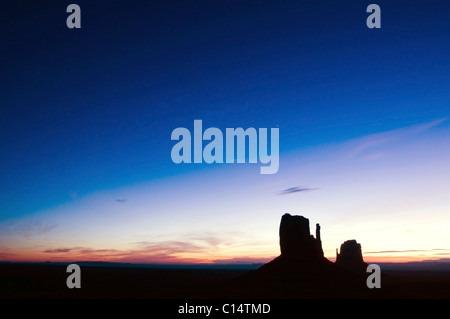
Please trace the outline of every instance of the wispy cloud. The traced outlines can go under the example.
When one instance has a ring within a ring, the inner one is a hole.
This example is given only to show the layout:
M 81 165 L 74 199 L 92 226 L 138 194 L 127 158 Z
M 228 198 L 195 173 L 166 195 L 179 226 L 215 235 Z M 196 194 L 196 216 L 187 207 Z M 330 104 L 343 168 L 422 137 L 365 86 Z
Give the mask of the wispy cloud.
M 180 253 L 184 253 L 201 252 L 207 250 L 207 247 L 204 245 L 196 244 L 191 242 L 177 241 L 168 241 L 164 242 L 155 243 L 150 245 L 147 245 L 145 249 L 141 250 L 148 253 L 157 254 L 162 254 L 171 255 Z
M 220 258 L 221 254 L 221 249 L 235 244 L 232 238 L 236 236 L 234 232 L 218 235 L 211 232 L 206 232 L 202 233 L 188 233 L 179 235 L 177 239 L 171 240 L 162 240 L 160 237 L 153 240 L 145 240 L 128 243 L 128 248 L 115 248 L 71 247 L 51 247 L 43 251 L 44 253 L 53 254 L 51 258 L 55 260 L 61 260 L 61 257 L 76 261 L 102 261 L 125 262 L 161 263 L 222 262 L 235 262 L 235 260 L 226 258 Z M 247 262 L 253 261 L 252 256 L 246 256 L 239 259 Z M 255 262 L 261 261 L 261 258 L 256 258 Z M 244 234 L 238 234 L 240 237 Z
M 278 195 L 285 195 L 302 192 L 305 192 L 317 190 L 320 188 L 299 187 L 292 187 L 283 190 L 278 193 Z
M 231 258 L 218 259 L 211 261 L 215 264 L 253 264 L 266 263 L 272 260 L 274 258 L 272 257 L 235 257 Z
M 245 235 L 240 232 L 227 232 L 223 234 L 218 235 L 211 232 L 202 232 L 204 233 L 196 234 L 192 233 L 180 234 L 178 236 L 179 240 L 147 240 L 128 243 L 132 245 L 148 248 L 157 246 L 162 245 L 162 246 L 167 245 L 172 247 L 181 246 L 185 246 L 192 245 L 192 247 L 196 247 L 200 248 L 207 247 L 216 247 L 222 244 L 230 244 L 230 238 L 241 237 Z
M 0 250 L 0 260 L 7 260 L 14 256 L 16 254 L 11 253 L 9 249 L 5 248 L 1 249 Z
M 127 202 L 127 201 L 126 197 L 125 199 L 116 199 L 115 202 L 119 203 L 123 203 Z
M 20 223 L 13 228 L 14 232 L 25 237 L 25 238 L 29 238 L 40 235 L 45 234 L 51 231 L 57 227 L 59 225 L 55 224 L 49 224 L 45 223 L 41 220 L 31 220 L 33 221 L 28 221 Z
M 446 249 L 436 248 L 434 249 L 421 249 L 417 250 L 413 249 L 407 250 L 388 250 L 374 251 L 364 252 L 364 254 L 379 254 L 398 253 L 406 253 L 415 252 L 413 253 L 420 252 L 432 252 L 439 251 L 443 252 L 450 251 L 450 249 Z
M 72 199 L 77 199 L 78 197 L 78 193 L 74 191 L 69 191 L 68 194 Z
M 80 249 L 79 252 L 81 254 L 114 254 L 118 252 L 120 252 L 120 250 L 112 249 L 96 249 L 86 248 L 84 249 Z
M 368 159 L 375 159 L 383 157 L 384 153 L 380 151 L 380 147 L 400 141 L 410 139 L 428 131 L 433 128 L 434 128 L 447 121 L 447 117 L 433 121 L 416 125 L 401 128 L 384 132 L 373 134 L 351 141 L 346 156 L 348 158 L 354 158 L 359 156 L 363 156 Z M 375 151 L 375 154 L 371 153 Z
M 54 249 L 49 249 L 42 251 L 45 253 L 66 253 L 71 251 L 73 249 L 69 248 L 58 248 Z
M 199 256 L 202 256 L 221 242 L 215 238 L 198 238 L 198 243 L 194 240 L 190 241 L 173 240 L 157 242 L 144 241 L 132 243 L 137 246 L 135 249 L 124 250 L 114 249 L 98 249 L 82 247 L 60 248 L 48 249 L 43 251 L 44 253 L 63 254 L 71 253 L 66 257 L 69 258 L 83 260 L 97 261 L 102 260 L 121 262 L 196 262 L 203 259 Z M 192 257 L 184 257 L 188 255 Z M 194 257 L 198 254 L 199 257 Z
M 221 241 L 215 238 L 211 238 L 209 239 L 203 239 L 200 241 L 194 242 L 196 241 L 191 239 L 184 241 L 176 240 L 172 240 L 157 242 L 145 241 L 134 243 L 141 247 L 139 247 L 131 252 L 138 253 L 158 254 L 171 255 L 183 253 L 197 253 L 204 252 L 209 250 L 213 247 L 218 245 Z

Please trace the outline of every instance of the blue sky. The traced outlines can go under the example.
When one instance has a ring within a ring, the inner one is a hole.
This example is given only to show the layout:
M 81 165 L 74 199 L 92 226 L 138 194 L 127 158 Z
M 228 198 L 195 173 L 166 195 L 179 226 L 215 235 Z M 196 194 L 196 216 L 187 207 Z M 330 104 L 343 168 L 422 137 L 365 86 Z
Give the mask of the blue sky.
M 127 207 L 129 216 L 141 216 L 146 209 L 153 210 L 153 204 L 143 201 L 139 207 L 133 205 L 131 189 L 142 195 L 147 184 L 167 191 L 160 197 L 172 202 L 175 191 L 191 188 L 193 198 L 205 190 L 193 181 L 206 177 L 208 188 L 217 185 L 219 193 L 231 192 L 233 176 L 241 186 L 240 174 L 249 174 L 244 198 L 239 198 L 226 210 L 235 214 L 257 209 L 258 196 L 252 194 L 253 185 L 267 185 L 259 191 L 273 194 L 292 187 L 312 187 L 320 190 L 283 196 L 274 196 L 273 215 L 264 220 L 266 227 L 276 226 L 284 209 L 295 209 L 293 196 L 311 197 L 305 216 L 319 207 L 324 186 L 334 182 L 323 173 L 334 169 L 334 145 L 346 146 L 361 139 L 384 136 L 390 132 L 415 132 L 414 128 L 426 127 L 421 134 L 407 134 L 396 147 L 395 162 L 383 160 L 394 144 L 374 142 L 379 151 L 370 158 L 379 161 L 380 176 L 396 168 L 412 145 L 420 145 L 436 157 L 428 158 L 419 151 L 412 152 L 418 160 L 408 176 L 422 182 L 423 166 L 431 162 L 442 170 L 427 183 L 445 186 L 446 166 L 441 160 L 448 154 L 440 148 L 447 146 L 450 91 L 450 23 L 447 16 L 449 5 L 446 1 L 378 1 L 382 11 L 382 28 L 374 30 L 365 26 L 367 1 L 259 1 L 169 1 L 162 3 L 147 1 L 78 1 L 82 11 L 82 29 L 72 31 L 65 26 L 67 2 L 9 2 L 2 11 L 2 66 L 0 94 L 2 100 L 0 164 L 0 222 L 7 228 L 27 220 L 39 220 L 43 229 L 53 232 L 72 215 L 61 207 L 71 210 L 90 198 L 93 206 L 79 208 L 84 212 L 92 209 L 92 218 L 103 218 L 97 194 L 114 194 L 109 205 Z M 193 119 L 202 119 L 204 127 L 280 127 L 280 169 L 277 176 L 263 177 L 258 174 L 259 165 L 175 165 L 170 158 L 172 130 L 178 127 L 193 128 Z M 293 174 L 310 161 L 309 154 L 313 154 L 317 180 Z M 342 176 L 365 176 L 352 164 L 339 168 Z M 198 200 L 171 209 L 191 211 L 205 200 L 200 194 Z M 13 236 L 3 240 L 16 249 L 20 240 Z M 288 175 L 298 177 L 276 184 L 275 179 Z M 121 231 L 119 218 L 116 233 L 130 234 L 134 227 Z M 261 248 L 261 256 L 271 255 L 272 248 Z M 359 202 L 353 195 L 343 194 L 348 202 Z M 200 225 L 182 233 L 201 233 Z M 92 240 L 97 248 L 113 244 Z M 83 247 L 74 237 L 70 247 Z M 379 200 L 389 202 L 389 195 L 383 193 Z M 154 208 L 154 218 L 166 212 Z M 47 212 L 60 216 L 53 223 Z M 48 250 L 70 248 L 52 247 L 47 242 Z M 174 228 L 171 233 L 180 234 L 182 230 Z M 363 184 L 374 188 L 366 178 Z M 225 205 L 218 198 L 214 205 Z M 338 206 L 337 192 L 332 197 Z M 355 146 L 355 154 L 364 154 Z M 386 180 L 385 185 L 394 185 L 393 181 Z M 230 223 L 240 219 L 230 216 Z M 257 228 L 251 235 L 259 237 Z M 168 220 L 159 230 L 171 224 Z

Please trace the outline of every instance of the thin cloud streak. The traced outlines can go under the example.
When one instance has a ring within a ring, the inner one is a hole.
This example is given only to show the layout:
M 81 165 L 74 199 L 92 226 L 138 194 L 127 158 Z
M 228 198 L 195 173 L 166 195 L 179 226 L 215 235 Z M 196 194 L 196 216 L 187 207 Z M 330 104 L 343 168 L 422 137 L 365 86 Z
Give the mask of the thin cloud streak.
M 220 243 L 217 238 L 203 238 L 203 244 L 184 241 L 174 240 L 175 241 L 149 242 L 145 241 L 133 243 L 143 247 L 142 248 L 126 250 L 112 249 L 99 249 L 75 247 L 71 248 L 62 248 L 48 249 L 43 251 L 44 253 L 63 254 L 71 253 L 67 257 L 67 259 L 75 259 L 79 258 L 92 261 L 105 260 L 119 262 L 197 262 L 205 259 L 202 256 L 206 255 Z M 192 257 L 186 258 L 182 255 L 189 255 Z M 199 257 L 195 257 L 198 253 Z
M 14 227 L 14 232 L 26 238 L 29 238 L 45 234 L 50 232 L 55 229 L 58 225 L 56 224 L 46 224 L 41 220 L 35 220 L 33 221 L 29 221 L 25 223 L 21 223 Z
M 400 140 L 408 139 L 426 132 L 433 128 L 434 128 L 447 121 L 447 118 L 443 118 L 434 121 L 387 131 L 373 134 L 359 138 L 349 142 L 352 145 L 346 156 L 349 159 L 354 158 L 362 154 L 372 150 L 376 150 L 377 148 L 387 144 L 396 142 Z M 382 153 L 376 153 L 376 158 L 382 157 Z M 369 158 L 374 156 L 373 154 L 369 154 Z
M 72 249 L 70 248 L 59 248 L 55 249 L 49 249 L 42 251 L 45 253 L 66 253 L 72 251 Z
M 319 188 L 300 187 L 292 187 L 283 190 L 278 193 L 278 195 L 285 195 L 302 192 L 306 192 L 318 190 Z
M 419 252 L 424 252 L 443 251 L 450 251 L 450 249 L 441 249 L 435 248 L 437 249 L 427 249 L 413 250 L 415 249 L 407 250 L 392 250 L 374 251 L 364 252 L 364 254 L 376 254 L 395 253 L 400 253 Z

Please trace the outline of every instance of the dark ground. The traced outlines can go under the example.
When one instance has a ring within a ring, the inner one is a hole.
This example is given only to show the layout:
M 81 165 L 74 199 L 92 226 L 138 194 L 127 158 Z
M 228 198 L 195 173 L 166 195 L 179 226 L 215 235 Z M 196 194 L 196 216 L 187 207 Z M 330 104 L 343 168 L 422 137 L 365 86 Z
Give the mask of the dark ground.
M 230 287 L 237 289 L 244 287 L 246 293 L 245 298 L 251 298 L 254 290 L 254 298 L 258 298 L 259 288 L 262 284 L 259 276 L 258 283 L 248 279 L 249 269 L 225 269 L 149 268 L 123 267 L 81 266 L 81 289 L 69 289 L 66 285 L 66 279 L 70 274 L 66 272 L 66 265 L 38 264 L 0 264 L 0 299 L 20 299 L 24 298 L 41 299 L 93 299 L 107 299 L 111 298 L 130 299 L 185 299 L 240 298 L 239 294 L 227 295 Z M 361 298 L 414 299 L 450 299 L 450 271 L 413 270 L 392 269 L 382 270 L 381 283 L 381 289 L 373 289 Z M 268 298 L 296 298 L 291 292 L 284 295 L 278 291 L 275 295 L 264 295 Z M 308 293 L 297 288 L 299 298 L 308 297 Z M 346 298 L 338 293 L 331 296 L 324 296 L 324 298 Z M 286 282 L 287 287 L 293 283 Z

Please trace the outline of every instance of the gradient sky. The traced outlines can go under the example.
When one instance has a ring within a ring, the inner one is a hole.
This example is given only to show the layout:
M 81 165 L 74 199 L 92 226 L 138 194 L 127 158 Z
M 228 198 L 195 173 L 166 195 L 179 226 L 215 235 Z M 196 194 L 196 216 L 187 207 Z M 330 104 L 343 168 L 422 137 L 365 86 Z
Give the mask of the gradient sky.
M 382 11 L 382 29 L 366 28 L 366 7 L 374 1 L 209 1 L 8 1 L 0 10 L 1 31 L 0 202 L 0 261 L 106 261 L 168 263 L 179 262 L 243 262 L 266 261 L 278 255 L 278 225 L 283 213 L 300 214 L 310 219 L 310 224 L 321 223 L 325 256 L 332 259 L 343 240 L 354 239 L 361 243 L 366 261 L 402 261 L 450 258 L 450 26 L 448 1 L 377 1 Z M 192 129 L 194 119 L 202 119 L 204 127 L 280 128 L 280 169 L 275 175 L 259 175 L 260 164 L 174 164 L 171 160 L 171 131 L 179 126 Z M 66 6 L 74 2 L 81 6 L 83 28 L 76 30 L 66 28 Z

